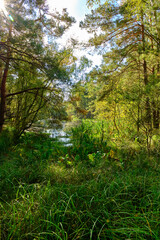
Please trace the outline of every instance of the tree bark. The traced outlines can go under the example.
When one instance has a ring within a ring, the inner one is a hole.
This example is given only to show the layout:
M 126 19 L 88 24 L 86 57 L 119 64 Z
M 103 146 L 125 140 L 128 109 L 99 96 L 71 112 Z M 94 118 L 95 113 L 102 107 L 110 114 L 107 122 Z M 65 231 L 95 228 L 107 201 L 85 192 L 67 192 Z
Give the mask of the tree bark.
M 146 113 L 145 119 L 146 123 L 149 127 L 151 130 L 152 128 L 152 117 L 151 110 L 150 101 L 149 97 L 146 97 L 146 101 L 145 105 Z M 141 18 L 142 23 L 141 26 L 142 42 L 143 54 L 145 54 L 146 46 L 145 33 L 144 20 L 143 16 L 143 12 L 142 11 Z M 147 66 L 147 62 L 145 58 L 145 57 L 144 55 L 143 62 L 143 69 L 144 83 L 146 87 L 148 84 L 148 79 Z
M 0 100 L 1 98 L 0 107 L 0 133 L 2 132 L 5 119 L 5 115 L 6 101 L 6 84 L 8 73 L 10 60 L 11 52 L 9 45 L 10 45 L 10 41 L 12 29 L 12 28 L 11 24 L 9 28 L 9 33 L 7 41 L 8 43 L 7 54 L 7 58 L 1 80 L 0 93 Z
M 153 126 L 155 129 L 159 129 L 160 114 L 159 110 L 160 110 L 155 101 L 153 99 L 152 104 L 153 111 L 152 109 L 153 117 Z

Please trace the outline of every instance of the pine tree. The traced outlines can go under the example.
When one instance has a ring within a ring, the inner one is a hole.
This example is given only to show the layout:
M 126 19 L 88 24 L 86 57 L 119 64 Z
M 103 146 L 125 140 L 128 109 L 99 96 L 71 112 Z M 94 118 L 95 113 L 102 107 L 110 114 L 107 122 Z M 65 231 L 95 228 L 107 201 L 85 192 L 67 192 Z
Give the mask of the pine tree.
M 50 13 L 50 12 L 45 0 L 38 0 L 34 1 L 30 0 L 17 0 L 19 1 L 8 0 L 6 3 L 6 9 L 0 12 L 0 20 L 1 24 L 0 29 L 0 46 L 1 50 L 0 59 L 0 126 L 0 133 L 7 118 L 8 104 L 13 104 L 12 113 L 15 108 L 16 113 L 10 117 L 18 120 L 19 123 L 22 120 L 19 114 L 23 109 L 25 118 L 31 112 L 35 113 L 30 120 L 29 126 L 33 122 L 38 111 L 44 106 L 47 97 L 46 90 L 55 92 L 55 87 L 56 81 L 60 82 L 68 79 L 68 71 L 63 63 L 63 59 L 65 58 L 69 59 L 68 53 L 66 56 L 66 50 L 59 51 L 55 43 L 56 38 L 62 36 L 66 29 L 68 29 L 75 20 L 68 15 L 68 14 L 65 8 L 61 16 L 58 12 Z M 25 126 L 21 126 L 23 130 L 28 126 L 26 122 Z M 48 43 L 48 38 L 50 42 L 49 46 Z

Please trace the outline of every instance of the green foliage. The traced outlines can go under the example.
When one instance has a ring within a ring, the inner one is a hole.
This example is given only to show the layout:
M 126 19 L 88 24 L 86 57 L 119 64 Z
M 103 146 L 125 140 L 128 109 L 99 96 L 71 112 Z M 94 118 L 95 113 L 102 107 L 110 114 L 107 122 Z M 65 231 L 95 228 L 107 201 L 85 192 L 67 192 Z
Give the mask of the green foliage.
M 11 148 L 9 154 L 1 156 L 2 165 L 0 171 L 1 180 L 0 187 L 1 196 L 0 200 L 1 216 L 1 240 L 12 239 L 59 239 L 63 240 L 76 239 L 139 239 L 151 239 L 158 240 L 160 233 L 159 223 L 160 219 L 159 211 L 160 207 L 159 198 L 159 165 L 159 158 L 153 154 L 148 158 L 146 151 L 136 152 L 127 152 L 128 146 L 124 149 L 112 149 L 104 156 L 99 152 L 89 154 L 89 160 L 94 164 L 89 167 L 86 161 L 81 161 L 77 159 L 78 163 L 74 164 L 75 159 L 72 159 L 73 164 L 69 166 L 65 163 L 71 158 L 71 148 L 66 148 L 61 144 L 50 139 L 45 134 L 37 135 L 28 133 L 24 136 L 22 136 L 18 145 Z M 126 162 L 122 167 L 118 162 L 120 158 Z M 83 123 L 83 132 L 89 125 L 89 123 Z
M 160 61 L 159 54 L 159 44 L 160 40 L 159 35 L 159 27 L 158 23 L 160 16 L 156 1 L 115 1 L 110 0 L 106 1 L 99 1 L 101 4 L 93 9 L 91 14 L 86 15 L 85 21 L 79 24 L 89 32 L 94 32 L 94 36 L 88 41 L 88 47 L 93 46 L 102 55 L 103 59 L 102 64 L 98 67 L 93 68 L 90 73 L 86 76 L 86 81 L 78 87 L 84 86 L 85 90 L 85 96 L 82 103 L 93 118 L 104 119 L 109 119 L 116 130 L 118 134 L 122 134 L 122 140 L 126 134 L 130 138 L 128 132 L 133 133 L 142 139 L 148 150 L 150 151 L 152 139 L 155 129 L 159 129 L 159 110 L 160 102 L 159 81 L 160 83 L 159 72 Z M 91 4 L 96 4 L 97 1 L 87 1 Z
M 59 49 L 54 38 L 61 37 L 66 30 L 75 22 L 75 19 L 69 16 L 66 9 L 63 10 L 62 15 L 55 11 L 51 13 L 50 12 L 46 1 L 11 1 L 13 0 L 5 2 L 6 11 L 1 11 L 0 17 L 1 23 L 0 30 L 0 44 L 2 54 L 0 58 L 0 67 L 1 77 L 0 81 L 1 85 L 0 90 L 0 133 L 5 122 L 9 126 L 13 126 L 17 131 L 17 136 L 19 136 L 35 122 L 38 115 L 46 106 L 50 104 L 54 107 L 62 101 L 63 95 L 60 86 L 61 83 L 68 83 L 74 58 L 72 49 Z M 45 114 L 47 116 L 47 110 Z
M 15 141 L 14 137 L 14 133 L 13 129 L 5 129 L 0 135 L 0 154 L 8 151 L 11 146 L 14 142 Z
M 108 151 L 107 140 L 104 135 L 104 129 L 104 125 L 102 125 L 102 122 L 86 120 L 82 120 L 82 123 L 78 126 L 72 129 L 72 135 L 73 141 L 72 139 L 73 145 L 72 154 L 77 156 L 75 157 L 79 159 L 77 160 L 86 161 L 93 166 L 98 159 L 99 155 L 99 151 Z M 108 127 L 106 126 L 105 126 L 106 129 Z
M 71 91 L 71 101 L 73 108 L 69 109 L 70 113 L 82 121 L 71 131 L 72 146 L 67 147 L 56 139 L 51 139 L 45 134 L 22 133 L 24 129 L 34 122 L 38 112 L 41 117 L 46 117 L 46 112 L 42 108 L 46 106 L 52 118 L 64 118 L 65 112 L 63 105 L 63 93 L 57 86 L 61 82 L 65 82 L 72 71 L 74 74 L 75 65 L 71 66 L 75 59 L 72 54 L 72 50 L 59 50 L 53 42 L 57 36 L 61 36 L 74 20 L 70 18 L 65 9 L 62 16 L 56 13 L 48 18 L 48 10 L 44 1 L 17 1 L 12 4 L 8 2 L 7 9 L 11 11 L 14 20 L 11 24 L 4 16 L 0 15 L 1 24 L 0 43 L 4 59 L 0 59 L 0 67 L 8 72 L 7 78 L 2 82 L 9 91 L 2 88 L 1 93 L 7 93 L 1 96 L 1 103 L 6 99 L 6 104 L 1 104 L 8 124 L 12 123 L 16 130 L 12 131 L 6 130 L 0 134 L 0 160 L 1 164 L 0 173 L 0 199 L 1 223 L 0 236 L 2 240 L 58 239 L 64 240 L 79 239 L 89 240 L 112 239 L 148 239 L 159 240 L 160 232 L 160 204 L 159 199 L 160 195 L 159 162 L 160 155 L 159 134 L 159 27 L 159 11 L 155 1 L 121 1 L 121 4 L 109 0 L 92 11 L 92 15 L 87 15 L 81 26 L 96 34 L 88 43 L 103 52 L 103 62 L 100 67 L 96 67 L 88 74 L 82 75 L 83 71 L 90 67 L 90 63 L 86 57 L 81 58 L 81 62 L 77 70 L 80 78 Z M 13 144 L 15 131 L 22 134 L 16 146 Z M 50 46 L 44 45 L 44 37 L 46 33 L 51 42 Z M 88 4 L 101 2 L 92 0 Z M 88 117 L 95 120 L 81 120 Z M 49 105 L 51 100 L 53 108 Z M 0 124 L 3 125 L 3 117 Z M 108 42 L 110 47 L 108 52 Z M 61 109 L 61 113 L 56 112 Z

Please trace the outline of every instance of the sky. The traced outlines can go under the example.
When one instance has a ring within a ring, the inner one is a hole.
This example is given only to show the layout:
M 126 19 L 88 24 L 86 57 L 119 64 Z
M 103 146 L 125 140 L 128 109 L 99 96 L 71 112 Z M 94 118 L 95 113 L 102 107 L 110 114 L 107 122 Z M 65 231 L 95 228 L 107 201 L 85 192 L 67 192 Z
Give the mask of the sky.
M 87 8 L 86 3 L 87 0 L 48 0 L 48 3 L 51 10 L 53 9 L 57 9 L 60 13 L 61 12 L 63 8 L 67 8 L 67 10 L 71 16 L 75 17 L 76 21 L 77 21 L 65 35 L 64 37 L 63 35 L 63 41 L 67 40 L 66 41 L 67 43 L 68 38 L 73 37 L 74 37 L 80 40 L 80 41 L 84 41 L 88 40 L 89 36 L 87 32 L 88 31 L 82 30 L 79 27 L 79 22 L 84 19 L 86 13 L 89 13 L 89 9 Z
M 63 46 L 67 46 L 70 41 L 68 40 L 72 38 L 79 41 L 80 42 L 86 42 L 92 36 L 87 33 L 87 31 L 83 29 L 83 30 L 79 28 L 79 22 L 85 18 L 85 14 L 90 13 L 90 9 L 88 9 L 86 4 L 87 0 L 47 0 L 51 11 L 55 9 L 59 11 L 61 13 L 63 8 L 67 8 L 67 10 L 69 13 L 69 15 L 75 17 L 75 18 L 77 22 L 74 24 L 72 26 L 62 37 L 62 38 L 57 42 Z M 87 54 L 87 50 L 77 49 L 74 51 L 74 55 L 78 58 L 79 58 L 85 55 L 87 57 L 91 60 L 92 60 L 94 65 L 99 65 L 101 62 L 101 58 L 100 56 L 96 54 L 93 56 Z M 1 8 L 4 12 L 6 11 L 4 2 L 6 1 L 4 0 L 0 0 L 0 10 Z M 7 12 L 6 15 L 8 14 Z
M 69 41 L 67 41 L 71 38 L 73 38 L 78 40 L 81 42 L 85 42 L 89 39 L 90 35 L 88 34 L 86 30 L 81 30 L 79 27 L 79 22 L 85 18 L 85 14 L 90 13 L 90 9 L 87 8 L 86 4 L 87 0 L 48 0 L 48 3 L 51 10 L 54 9 L 58 10 L 61 14 L 61 12 L 63 8 L 67 8 L 68 11 L 71 16 L 75 17 L 76 21 L 77 21 L 65 34 L 59 42 L 61 44 L 66 46 Z M 97 55 L 91 56 L 87 54 L 86 55 L 86 50 L 75 50 L 74 55 L 75 53 L 76 57 L 80 57 L 84 55 L 93 61 L 94 65 L 99 65 L 101 61 L 101 57 Z
M 83 29 L 83 30 L 79 28 L 79 22 L 85 18 L 85 14 L 90 13 L 90 9 L 88 9 L 86 4 L 87 0 L 47 0 L 51 11 L 55 9 L 59 11 L 61 13 L 63 8 L 67 8 L 67 10 L 71 16 L 75 17 L 75 18 L 77 22 L 74 24 L 72 26 L 62 37 L 62 38 L 57 42 L 63 46 L 67 46 L 68 45 L 70 41 L 68 40 L 71 38 L 78 40 L 80 42 L 85 42 L 92 36 L 88 34 L 86 30 Z M 101 58 L 100 56 L 96 54 L 93 56 L 87 54 L 87 50 L 77 49 L 74 51 L 74 55 L 78 58 L 79 58 L 85 55 L 87 57 L 91 60 L 92 60 L 94 65 L 99 65 L 101 62 Z M 0 0 L 0 7 L 4 12 L 6 11 L 5 8 L 4 0 Z
M 55 9 L 55 8 L 60 11 L 64 8 L 67 8 L 69 13 L 73 16 L 76 17 L 77 20 L 80 20 L 84 18 L 85 14 L 85 13 L 89 12 L 88 7 L 87 9 L 86 2 L 88 0 L 48 0 L 48 3 L 51 9 Z

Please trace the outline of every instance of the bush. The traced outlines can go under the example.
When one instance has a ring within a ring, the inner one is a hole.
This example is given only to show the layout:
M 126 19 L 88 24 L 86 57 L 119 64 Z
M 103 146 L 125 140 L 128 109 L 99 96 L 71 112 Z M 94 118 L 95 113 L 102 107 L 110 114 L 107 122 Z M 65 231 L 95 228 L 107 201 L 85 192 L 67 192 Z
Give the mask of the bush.
M 13 144 L 14 140 L 14 135 L 13 131 L 9 129 L 5 129 L 0 135 L 0 153 L 2 153 L 8 151 L 8 148 Z

